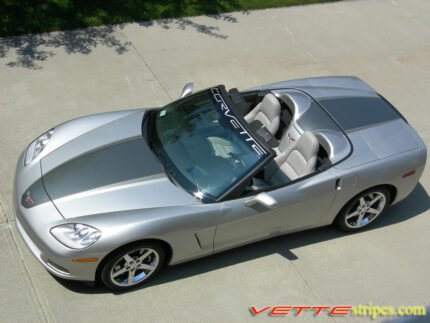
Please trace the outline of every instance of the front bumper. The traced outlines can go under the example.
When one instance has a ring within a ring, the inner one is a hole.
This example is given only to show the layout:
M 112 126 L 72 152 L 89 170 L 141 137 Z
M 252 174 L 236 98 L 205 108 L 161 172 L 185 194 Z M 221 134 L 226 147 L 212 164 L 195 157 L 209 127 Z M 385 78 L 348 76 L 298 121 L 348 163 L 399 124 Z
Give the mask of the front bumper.
M 16 223 L 17 229 L 21 237 L 29 249 L 39 262 L 50 272 L 54 275 L 63 278 L 70 278 L 71 276 L 70 272 L 65 268 L 62 267 L 51 261 L 46 257 L 34 243 L 23 228 L 17 216 L 16 219 Z
M 33 181 L 41 177 L 39 161 L 36 165 L 23 166 L 23 156 L 21 156 L 18 162 L 15 178 L 14 193 L 14 204 L 16 224 L 19 233 L 25 243 L 29 249 L 36 258 L 49 272 L 58 277 L 71 280 L 92 281 L 96 280 L 96 274 L 97 268 L 101 260 L 105 255 L 104 253 L 94 252 L 91 247 L 86 249 L 78 250 L 68 248 L 55 239 L 51 234 L 49 230 L 53 227 L 67 222 L 60 214 L 51 201 L 41 203 L 41 204 L 30 208 L 26 208 L 21 205 L 21 198 L 24 193 L 31 185 Z M 71 261 L 77 258 L 97 258 L 97 262 L 92 262 L 84 263 Z
M 46 245 L 39 247 L 29 236 L 20 221 L 18 216 L 16 216 L 16 223 L 17 229 L 21 237 L 31 252 L 40 263 L 53 275 L 64 279 L 84 281 L 95 281 L 97 267 L 101 258 L 97 262 L 91 263 L 76 263 L 72 262 L 72 258 L 54 253 L 50 252 L 48 247 Z M 80 257 L 80 255 L 76 255 L 76 259 Z M 52 242 L 59 244 L 56 240 Z

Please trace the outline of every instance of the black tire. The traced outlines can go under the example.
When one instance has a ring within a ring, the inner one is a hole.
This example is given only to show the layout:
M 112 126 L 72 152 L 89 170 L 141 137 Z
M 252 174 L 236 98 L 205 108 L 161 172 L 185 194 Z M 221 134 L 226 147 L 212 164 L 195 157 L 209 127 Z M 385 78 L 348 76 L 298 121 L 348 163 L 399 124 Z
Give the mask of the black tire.
M 344 206 L 335 219 L 334 224 L 343 231 L 348 232 L 354 232 L 363 230 L 374 224 L 385 212 L 391 201 L 391 195 L 390 190 L 385 187 L 377 187 L 366 190 L 353 198 Z M 372 195 L 376 198 L 378 196 L 382 196 L 381 199 L 385 202 L 378 205 L 376 201 L 372 208 L 372 204 L 370 208 L 373 212 L 366 212 L 366 208 L 361 207 L 363 199 L 367 203 L 371 202 Z M 377 209 L 380 214 L 373 214 Z M 363 213 L 361 222 L 359 216 Z M 357 216 L 352 214 L 358 212 Z
M 133 289 L 146 283 L 155 277 L 164 265 L 165 259 L 165 252 L 162 246 L 154 242 L 141 242 L 129 245 L 114 252 L 107 260 L 104 264 L 101 271 L 101 280 L 109 289 L 116 291 L 124 291 Z M 150 254 L 141 261 L 139 260 L 139 256 L 143 257 L 146 253 Z M 144 269 L 139 266 L 152 267 L 154 269 Z M 132 275 L 133 279 L 130 285 L 130 275 Z M 127 258 L 133 261 L 127 262 L 126 258 Z M 118 276 L 111 277 L 116 274 Z M 125 271 L 121 273 L 124 269 Z

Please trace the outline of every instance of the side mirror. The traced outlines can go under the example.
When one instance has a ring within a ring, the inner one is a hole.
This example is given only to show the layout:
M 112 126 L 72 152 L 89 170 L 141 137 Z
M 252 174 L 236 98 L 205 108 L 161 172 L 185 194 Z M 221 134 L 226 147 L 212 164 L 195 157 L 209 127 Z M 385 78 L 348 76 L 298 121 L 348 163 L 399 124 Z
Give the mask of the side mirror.
M 244 201 L 244 205 L 248 207 L 251 207 L 255 205 L 255 204 L 259 204 L 267 208 L 273 209 L 278 207 L 278 204 L 276 200 L 268 194 L 264 192 L 260 193 L 255 196 L 249 198 Z
M 193 91 L 193 83 L 187 83 L 184 87 L 181 94 L 180 98 L 186 97 L 186 96 L 190 95 Z

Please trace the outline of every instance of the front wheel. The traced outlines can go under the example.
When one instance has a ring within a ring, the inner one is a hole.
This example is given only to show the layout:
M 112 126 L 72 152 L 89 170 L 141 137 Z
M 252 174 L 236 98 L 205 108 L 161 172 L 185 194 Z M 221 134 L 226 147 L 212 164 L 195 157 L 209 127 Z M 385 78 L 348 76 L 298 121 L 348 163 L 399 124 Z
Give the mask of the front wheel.
M 104 265 L 101 274 L 101 279 L 108 288 L 119 291 L 134 288 L 146 282 L 155 276 L 162 267 L 165 259 L 165 253 L 163 249 L 159 244 L 153 243 L 145 243 L 143 242 L 122 248 L 113 254 Z
M 336 218 L 335 223 L 341 230 L 350 232 L 364 229 L 381 217 L 389 204 L 390 198 L 391 198 L 389 190 L 383 187 L 370 189 L 362 193 L 355 197 L 349 202 L 345 206 L 340 212 Z

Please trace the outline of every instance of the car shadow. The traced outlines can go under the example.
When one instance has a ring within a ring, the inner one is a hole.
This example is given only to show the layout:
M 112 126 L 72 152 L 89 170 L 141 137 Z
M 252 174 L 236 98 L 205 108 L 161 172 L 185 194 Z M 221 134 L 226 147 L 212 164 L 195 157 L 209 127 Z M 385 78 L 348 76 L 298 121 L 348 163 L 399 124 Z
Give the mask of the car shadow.
M 256 259 L 277 253 L 281 255 L 291 262 L 299 258 L 290 250 L 338 238 L 344 237 L 347 233 L 342 232 L 332 226 L 324 227 L 277 237 L 240 247 L 207 257 L 170 267 L 166 267 L 161 274 L 145 285 L 131 291 L 136 291 L 158 285 L 164 284 L 202 274 L 244 262 Z M 419 183 L 413 191 L 404 201 L 391 207 L 380 221 L 365 231 L 376 230 L 386 226 L 394 225 L 410 219 L 421 214 L 430 208 L 430 198 L 423 186 Z M 99 282 L 92 285 L 86 285 L 80 282 L 64 280 L 53 276 L 58 282 L 66 288 L 74 292 L 87 294 L 112 293 Z M 119 295 L 124 294 L 115 292 L 114 294 Z

